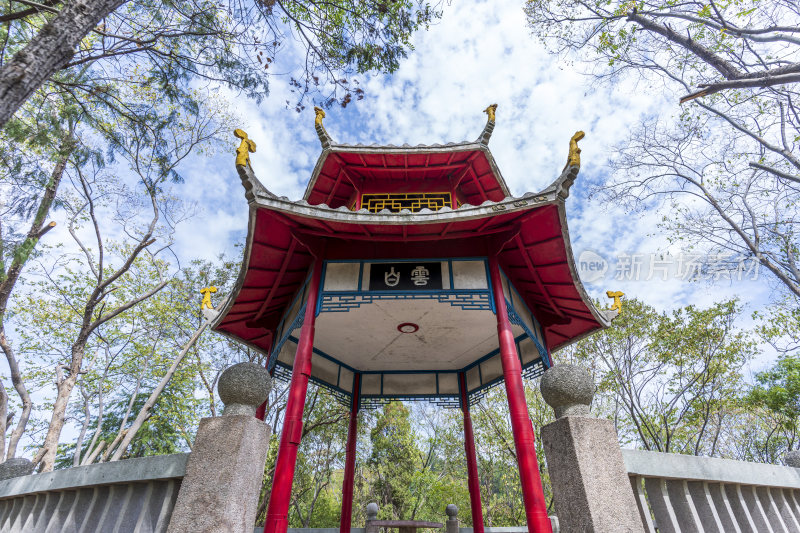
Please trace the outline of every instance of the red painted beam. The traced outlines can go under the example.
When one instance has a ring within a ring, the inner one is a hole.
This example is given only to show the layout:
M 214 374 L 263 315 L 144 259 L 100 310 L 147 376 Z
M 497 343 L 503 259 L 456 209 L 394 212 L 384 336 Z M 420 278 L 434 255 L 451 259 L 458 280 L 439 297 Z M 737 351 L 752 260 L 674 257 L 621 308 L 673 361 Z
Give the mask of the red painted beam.
M 350 415 L 346 448 L 346 458 L 342 491 L 342 506 L 340 524 L 340 533 L 350 533 L 351 529 L 354 486 L 355 465 L 357 442 L 357 418 L 360 400 L 360 374 L 354 374 L 352 403 Z
M 286 533 L 288 526 L 288 515 L 294 474 L 299 446 L 302 435 L 302 419 L 311 368 L 311 364 L 315 327 L 316 305 L 320 287 L 322 259 L 316 258 L 307 296 L 304 319 L 294 363 L 288 398 L 275 470 L 264 529 L 264 533 Z
M 296 240 L 292 239 L 284 257 L 283 261 L 272 288 L 267 295 L 263 303 L 254 317 L 254 319 L 258 319 L 263 315 L 269 304 L 281 286 L 281 282 L 291 260 L 292 256 L 297 244 Z
M 340 182 L 344 171 L 340 168 L 334 183 L 332 186 L 331 190 L 326 199 L 324 203 L 330 206 L 330 202 L 333 197 Z
M 464 425 L 464 442 L 467 465 L 468 481 L 468 489 L 470 497 L 471 513 L 474 533 L 484 533 L 484 524 L 483 520 L 481 496 L 473 429 L 471 419 L 465 379 L 465 375 L 462 371 L 459 376 L 461 403 Z
M 521 364 L 514 341 L 514 337 L 508 316 L 505 297 L 503 292 L 498 260 L 496 255 L 489 258 L 489 268 L 496 313 L 501 360 L 517 458 L 528 527 L 530 533 L 552 533 L 541 481 L 535 447 L 535 439 L 532 424 L 528 413 L 521 373 Z
M 564 313 L 562 311 L 556 304 L 543 283 L 539 274 L 534 266 L 523 240 L 521 236 L 517 235 L 515 239 L 517 244 L 521 250 L 526 250 L 521 253 L 528 267 L 530 274 L 533 278 L 541 293 L 547 301 L 550 308 L 560 317 L 564 317 Z
M 408 242 L 413 241 L 417 242 L 436 241 L 444 239 L 449 239 L 451 240 L 472 238 L 504 232 L 509 230 L 506 225 L 489 230 L 480 231 L 470 230 L 460 231 L 443 235 L 439 232 L 427 234 L 409 235 L 403 238 L 402 232 L 397 234 L 362 234 L 338 232 L 334 236 L 341 240 L 361 240 L 391 242 Z M 326 237 L 331 237 L 332 235 L 318 230 L 309 229 L 305 230 L 298 230 L 297 235 L 303 235 Z M 396 226 L 400 231 L 408 226 Z M 365 227 L 361 226 L 360 228 L 367 231 Z

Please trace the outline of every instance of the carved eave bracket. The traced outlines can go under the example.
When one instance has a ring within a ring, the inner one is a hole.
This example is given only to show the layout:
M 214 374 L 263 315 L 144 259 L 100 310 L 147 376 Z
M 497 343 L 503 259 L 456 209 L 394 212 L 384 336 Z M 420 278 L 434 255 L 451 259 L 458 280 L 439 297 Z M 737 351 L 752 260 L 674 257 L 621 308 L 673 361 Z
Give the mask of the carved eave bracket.
M 323 124 L 323 120 L 326 115 L 324 109 L 314 106 L 315 116 L 315 128 L 321 143 L 323 150 L 330 148 L 333 143 L 331 136 L 327 132 Z
M 612 310 L 602 309 L 598 311 L 603 314 L 603 316 L 606 320 L 606 321 L 610 323 L 614 321 L 620 314 L 621 313 L 617 310 Z
M 584 131 L 577 131 L 570 140 L 568 160 L 560 176 L 548 187 L 542 193 L 552 192 L 561 200 L 568 198 L 570 189 L 578 175 L 581 163 L 580 156 L 581 150 L 578 146 L 577 142 L 585 137 Z
M 574 183 L 579 173 L 579 166 L 570 166 L 565 168 L 559 177 L 549 186 L 539 194 L 544 194 L 553 193 L 556 197 L 562 201 L 567 199 L 569 195 L 569 190 Z
M 483 145 L 487 145 L 490 139 L 495 126 L 495 115 L 497 107 L 497 104 L 493 104 L 489 106 L 483 111 L 487 114 L 487 122 L 477 142 Z
M 253 172 L 250 166 L 245 166 L 237 165 L 237 170 L 243 186 L 245 190 L 245 197 L 249 204 L 255 202 L 256 196 L 264 196 L 273 198 L 277 198 L 277 196 L 266 188 L 258 179 Z

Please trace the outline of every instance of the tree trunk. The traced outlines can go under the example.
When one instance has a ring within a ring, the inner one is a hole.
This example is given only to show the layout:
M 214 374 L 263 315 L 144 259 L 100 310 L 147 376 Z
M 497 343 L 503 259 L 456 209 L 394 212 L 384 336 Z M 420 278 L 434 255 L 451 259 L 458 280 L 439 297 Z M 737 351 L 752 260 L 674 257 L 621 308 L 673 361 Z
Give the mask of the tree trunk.
M 120 459 L 143 424 L 150 415 L 150 411 L 174 374 L 182 361 L 191 348 L 197 341 L 210 322 L 206 319 L 196 331 L 187 344 L 174 360 L 170 368 L 153 391 L 135 419 L 118 448 L 114 452 L 110 460 L 113 461 Z
M 102 392 L 102 385 L 98 396 L 98 407 L 97 426 L 90 443 L 87 447 L 87 455 L 90 459 L 89 461 L 85 458 L 81 461 L 81 465 L 89 464 L 93 461 L 96 454 L 94 450 L 98 439 L 102 430 L 104 411 L 104 396 Z M 105 442 L 103 441 L 100 447 L 105 446 Z
M 93 449 L 90 454 L 87 455 L 82 461 L 81 465 L 88 465 L 93 463 L 98 454 L 102 451 L 106 444 L 106 441 L 100 441 L 96 448 Z
M 8 394 L 4 384 L 0 381 L 0 459 L 4 458 L 5 450 L 5 436 L 7 429 Z
M 72 150 L 74 142 L 71 131 L 62 143 L 61 148 L 62 156 L 54 168 L 24 242 L 14 250 L 13 259 L 7 271 L 0 272 L 0 340 L 0 345 L 8 361 L 11 379 L 15 389 L 22 403 L 22 411 L 17 424 L 10 437 L 6 454 L 6 459 L 15 457 L 17 445 L 26 428 L 32 408 L 32 402 L 23 380 L 17 359 L 13 350 L 5 335 L 4 322 L 9 299 L 23 268 L 40 238 L 56 224 L 44 225 L 57 192 Z M 5 431 L 0 436 L 4 445 Z
M 76 441 L 73 457 L 73 466 L 79 466 L 81 459 L 81 451 L 84 439 L 87 432 L 91 416 L 89 396 L 85 394 L 84 387 L 81 385 L 81 391 L 84 396 L 84 403 L 83 407 L 84 411 L 84 418 L 79 435 Z
M 28 44 L 14 55 L 0 70 L 0 128 L 4 126 L 26 99 L 55 73 L 66 65 L 73 56 L 76 48 L 82 39 L 105 17 L 122 4 L 126 0 L 73 0 L 65 5 L 58 15 L 48 22 Z
M 41 452 L 44 452 L 39 464 L 39 472 L 48 472 L 53 470 L 59 440 L 65 421 L 65 414 L 72 391 L 77 381 L 78 376 L 78 372 L 72 372 L 65 379 L 61 380 L 58 386 L 58 393 L 54 405 L 51 420 Z

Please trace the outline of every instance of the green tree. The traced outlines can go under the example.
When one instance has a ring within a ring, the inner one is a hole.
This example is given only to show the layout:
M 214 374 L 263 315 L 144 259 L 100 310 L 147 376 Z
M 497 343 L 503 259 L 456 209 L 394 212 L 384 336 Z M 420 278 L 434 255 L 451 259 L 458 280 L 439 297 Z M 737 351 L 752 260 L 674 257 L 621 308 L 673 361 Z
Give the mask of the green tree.
M 217 261 L 196 261 L 175 273 L 163 289 L 99 327 L 87 344 L 86 356 L 76 388 L 80 396 L 71 400 L 64 421 L 78 427 L 77 436 L 72 443 L 59 442 L 57 464 L 65 466 L 68 461 L 80 465 L 190 448 L 200 418 L 218 412 L 218 400 L 211 394 L 202 395 L 211 378 L 214 387 L 221 370 L 239 361 L 250 360 L 249 351 L 220 335 L 207 333 L 181 355 L 181 350 L 200 322 L 199 288 L 213 282 L 223 291 L 233 283 L 234 262 L 221 256 Z M 69 357 L 69 346 L 75 330 L 75 310 L 53 298 L 50 282 L 41 281 L 42 291 L 37 287 L 19 302 L 20 312 L 16 318 L 26 326 L 20 333 L 22 353 L 29 361 L 25 378 L 37 389 L 48 390 L 52 385 L 52 369 Z M 114 292 L 121 299 L 138 294 L 160 280 L 161 270 L 170 268 L 164 264 L 154 266 L 146 260 L 137 260 Z M 58 286 L 64 290 L 59 296 L 68 300 L 81 297 L 72 293 L 88 282 L 77 276 L 75 285 L 68 286 L 61 271 Z M 40 406 L 36 427 L 52 414 Z
M 176 453 L 189 450 L 192 440 L 189 432 L 193 429 L 193 407 L 200 402 L 192 396 L 193 380 L 187 380 L 176 387 L 177 379 L 159 397 L 159 401 L 127 449 L 123 459 Z M 147 394 L 141 393 L 131 399 L 120 395 L 110 403 L 102 418 L 93 418 L 88 427 L 90 431 L 98 433 L 100 442 L 112 442 L 129 413 L 129 408 L 140 409 L 147 398 Z M 94 449 L 91 442 L 84 442 L 80 453 L 76 453 L 77 443 L 59 444 L 55 468 L 64 468 L 75 466 L 74 457 L 89 457 Z
M 374 477 L 372 482 L 371 491 L 380 508 L 379 516 L 388 519 L 413 519 L 412 513 L 414 496 L 411 490 L 415 473 L 420 465 L 419 456 L 420 452 L 417 446 L 417 436 L 412 428 L 409 409 L 401 402 L 391 402 L 383 406 L 370 433 L 372 452 L 368 463 Z
M 28 389 L 23 378 L 18 357 L 6 332 L 6 321 L 11 297 L 27 263 L 36 255 L 36 247 L 40 239 L 55 226 L 55 222 L 47 222 L 52 208 L 57 202 L 57 193 L 71 157 L 78 155 L 74 121 L 61 114 L 64 104 L 56 99 L 35 98 L 26 107 L 26 120 L 17 120 L 6 129 L 0 140 L 0 184 L 6 196 L 0 214 L 0 345 L 9 367 L 10 378 L 21 404 L 16 426 L 9 436 L 7 450 L 5 449 L 7 424 L 16 414 L 8 415 L 9 398 L 4 383 L 0 382 L 0 460 L 16 456 L 18 443 L 26 428 L 33 405 Z
M 12 382 L 21 402 L 21 414 L 10 438 L 6 457 L 13 457 L 28 422 L 32 406 L 16 354 L 5 332 L 5 319 L 9 301 L 27 263 L 39 255 L 36 248 L 40 238 L 56 224 L 46 222 L 54 208 L 70 208 L 70 193 L 86 198 L 94 185 L 88 175 L 103 174 L 108 163 L 120 174 L 128 170 L 138 177 L 147 195 L 151 191 L 148 187 L 162 187 L 164 181 L 182 181 L 175 167 L 193 150 L 210 147 L 221 123 L 228 118 L 227 111 L 214 100 L 207 100 L 187 109 L 180 109 L 162 100 L 152 87 L 140 87 L 141 77 L 131 76 L 113 90 L 102 91 L 114 105 L 79 105 L 64 91 L 49 94 L 37 93 L 0 134 L 0 184 L 13 200 L 4 206 L 3 224 L 0 228 L 0 261 L 3 267 L 0 276 L 0 343 L 9 366 Z M 0 415 L 7 410 L 8 398 L 4 386 L 0 386 Z M 129 206 L 142 204 L 128 188 Z M 4 446 L 6 416 L 2 415 L 0 435 Z M 69 177 L 69 191 L 61 192 L 63 176 Z
M 754 459 L 770 462 L 776 462 L 781 459 L 785 452 L 796 448 L 800 439 L 800 428 L 797 423 L 800 419 L 800 356 L 785 354 L 768 370 L 758 373 L 755 377 L 756 383 L 746 397 L 746 405 L 757 413 L 761 413 L 770 423 L 766 425 L 767 431 L 757 431 L 758 427 L 754 428 L 750 433 Z
M 25 100 L 56 74 L 66 74 L 66 79 L 99 61 L 105 69 L 121 65 L 138 65 L 152 77 L 150 81 L 167 93 L 192 78 L 220 82 L 259 98 L 267 92 L 271 67 L 282 52 L 296 43 L 305 51 L 305 58 L 299 74 L 289 79 L 301 96 L 331 86 L 335 92 L 324 99 L 329 105 L 337 100 L 335 88 L 343 88 L 340 102 L 344 105 L 364 93 L 349 75 L 370 71 L 393 72 L 410 48 L 410 35 L 430 23 L 440 14 L 429 6 L 408 0 L 388 2 L 382 0 L 353 3 L 340 0 L 331 2 L 299 1 L 241 2 L 237 0 L 221 3 L 199 0 L 178 3 L 168 2 L 105 0 L 99 1 L 73 0 L 31 10 L 25 3 L 12 2 L 6 13 L 4 60 L 0 72 L 0 128 L 4 125 Z M 81 82 L 67 81 L 70 89 L 82 92 Z
M 738 408 L 744 384 L 741 369 L 754 353 L 755 346 L 749 334 L 734 328 L 734 321 L 740 312 L 736 301 L 721 302 L 706 309 L 689 306 L 667 313 L 659 313 L 637 299 L 626 300 L 623 312 L 609 328 L 577 343 L 565 351 L 564 357 L 584 363 L 593 370 L 597 383 L 601 413 L 613 419 L 622 442 L 655 451 L 715 456 L 720 454 L 720 436 Z
M 64 259 L 63 266 L 58 260 L 43 272 L 52 293 L 77 315 L 67 320 L 71 327 L 59 332 L 72 334 L 68 359 L 55 366 L 57 375 L 57 394 L 48 431 L 41 449 L 35 458 L 43 472 L 52 469 L 58 442 L 65 420 L 65 415 L 72 392 L 81 375 L 87 346 L 103 325 L 156 294 L 168 284 L 169 279 L 161 268 L 166 265 L 155 258 L 159 251 L 151 252 L 148 248 L 160 240 L 163 244 L 161 251 L 169 248 L 173 222 L 181 218 L 176 205 L 164 192 L 164 185 L 176 177 L 175 169 L 182 159 L 214 138 L 219 132 L 220 125 L 213 116 L 206 115 L 182 117 L 173 114 L 160 130 L 129 129 L 125 138 L 120 140 L 119 151 L 131 171 L 137 176 L 144 198 L 121 186 L 94 159 L 75 165 L 71 171 L 75 186 L 74 195 L 63 202 L 69 218 L 68 229 L 76 245 L 82 252 L 82 263 Z M 131 269 L 138 260 L 147 262 L 154 267 L 158 279 L 134 293 L 125 292 Z M 105 235 L 109 227 L 101 222 L 105 214 L 115 215 L 129 241 L 115 246 L 108 242 Z M 154 94 L 152 100 L 143 104 L 152 109 L 160 105 Z M 84 242 L 83 228 L 90 230 L 91 245 Z

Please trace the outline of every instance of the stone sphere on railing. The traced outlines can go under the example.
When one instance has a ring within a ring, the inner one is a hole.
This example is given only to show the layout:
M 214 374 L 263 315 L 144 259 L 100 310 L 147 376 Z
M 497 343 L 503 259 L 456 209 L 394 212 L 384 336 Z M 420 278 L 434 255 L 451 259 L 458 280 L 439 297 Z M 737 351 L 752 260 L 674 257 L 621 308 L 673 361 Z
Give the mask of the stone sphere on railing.
M 591 374 L 583 367 L 571 364 L 558 364 L 545 371 L 541 380 L 540 389 L 544 399 L 554 410 L 557 419 L 567 416 L 590 416 L 590 406 L 594 395 L 595 387 Z
M 0 464 L 0 480 L 2 480 L 29 475 L 33 473 L 35 465 L 29 460 L 25 458 L 16 458 L 11 458 Z
M 369 502 L 366 507 L 366 512 L 367 520 L 376 520 L 378 514 L 379 508 L 377 502 Z
M 785 454 L 784 459 L 786 465 L 796 468 L 800 468 L 800 450 L 793 450 L 795 451 L 790 451 Z
M 445 511 L 447 516 L 451 520 L 456 518 L 458 513 L 458 507 L 454 504 L 448 504 Z
M 227 416 L 234 415 L 255 415 L 257 407 L 267 399 L 272 386 L 272 381 L 268 371 L 263 367 L 250 361 L 233 365 L 225 370 L 220 376 L 217 387 L 220 398 L 225 405 L 223 415 Z

